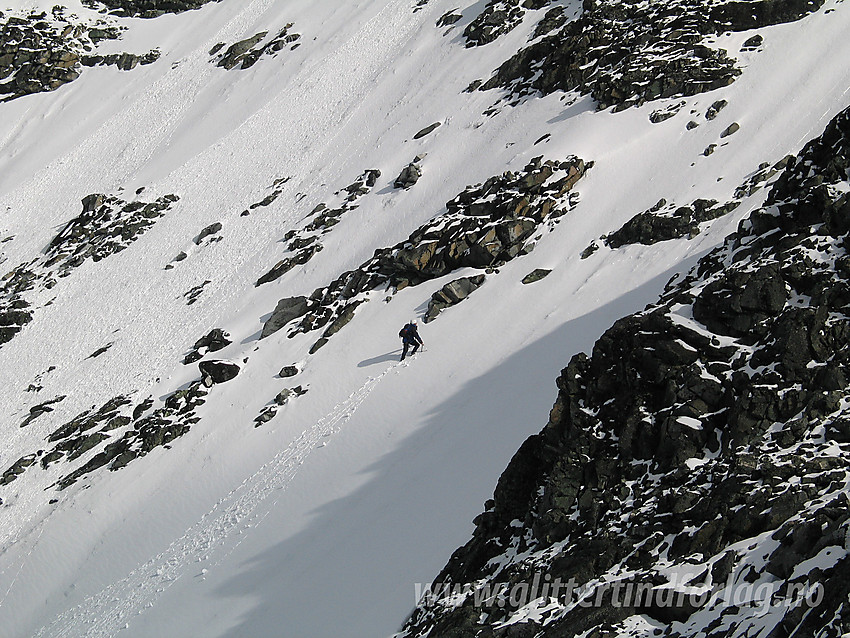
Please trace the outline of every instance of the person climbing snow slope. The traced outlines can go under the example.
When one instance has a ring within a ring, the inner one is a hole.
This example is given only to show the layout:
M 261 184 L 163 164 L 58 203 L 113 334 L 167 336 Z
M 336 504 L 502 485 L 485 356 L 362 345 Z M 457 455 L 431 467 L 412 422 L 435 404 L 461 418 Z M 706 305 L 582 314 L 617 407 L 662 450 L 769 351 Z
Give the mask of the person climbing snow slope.
M 418 328 L 416 320 L 412 319 L 409 323 L 404 326 L 399 333 L 399 336 L 402 340 L 403 344 L 403 352 L 400 360 L 403 361 L 408 354 L 411 345 L 414 345 L 410 354 L 415 354 L 420 345 L 425 345 L 418 333 Z

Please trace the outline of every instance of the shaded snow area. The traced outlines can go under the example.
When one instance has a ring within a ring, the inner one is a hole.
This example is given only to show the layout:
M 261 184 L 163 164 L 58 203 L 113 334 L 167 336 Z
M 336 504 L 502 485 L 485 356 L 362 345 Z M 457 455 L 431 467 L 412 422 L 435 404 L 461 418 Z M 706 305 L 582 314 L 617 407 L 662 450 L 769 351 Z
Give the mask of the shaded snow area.
M 847 532 L 846 319 L 847 115 L 850 98 L 850 9 L 845 2 L 551 1 L 338 0 L 78 1 L 6 0 L 0 7 L 0 633 L 4 638 L 55 637 L 418 636 L 653 635 L 840 635 L 847 626 Z M 495 607 L 464 585 L 516 584 L 533 575 L 574 578 L 598 604 L 524 594 Z M 701 604 L 614 606 L 609 584 L 646 582 Z M 398 330 L 415 317 L 426 347 L 402 363 Z M 790 599 L 826 584 L 820 606 L 761 606 L 755 596 Z M 422 594 L 435 577 L 461 589 Z

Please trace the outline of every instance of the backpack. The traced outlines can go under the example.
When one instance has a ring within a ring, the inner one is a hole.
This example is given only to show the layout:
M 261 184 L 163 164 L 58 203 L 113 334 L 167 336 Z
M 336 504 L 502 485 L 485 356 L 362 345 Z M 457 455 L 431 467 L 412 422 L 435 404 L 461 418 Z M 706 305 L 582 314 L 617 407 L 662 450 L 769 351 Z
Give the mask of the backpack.
M 407 337 L 409 335 L 410 329 L 409 325 L 405 325 L 399 332 L 399 337 L 403 339 Z

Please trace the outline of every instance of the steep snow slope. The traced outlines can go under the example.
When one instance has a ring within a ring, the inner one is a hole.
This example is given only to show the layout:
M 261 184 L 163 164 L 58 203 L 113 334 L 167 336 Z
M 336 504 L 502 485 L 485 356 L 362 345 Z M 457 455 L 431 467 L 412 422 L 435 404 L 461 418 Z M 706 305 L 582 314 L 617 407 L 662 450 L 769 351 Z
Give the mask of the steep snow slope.
M 194 342 L 215 326 L 230 332 L 232 344 L 214 356 L 245 364 L 237 379 L 213 388 L 188 433 L 118 471 L 94 473 L 59 493 L 52 485 L 68 472 L 64 464 L 30 468 L 0 490 L 0 624 L 9 636 L 157 636 L 224 635 L 364 636 L 392 633 L 415 602 L 414 582 L 428 582 L 472 530 L 471 521 L 520 442 L 541 427 L 556 392 L 551 380 L 574 352 L 587 349 L 612 321 L 653 301 L 667 280 L 714 246 L 760 201 L 760 192 L 694 239 L 598 251 L 583 261 L 579 255 L 591 243 L 663 198 L 682 206 L 702 197 L 725 202 L 756 167 L 794 152 L 848 102 L 848 9 L 838 1 L 797 23 L 764 28 L 764 50 L 740 54 L 745 73 L 730 87 L 689 98 L 677 115 L 657 125 L 648 122 L 651 111 L 682 100 L 674 98 L 619 112 L 597 112 L 591 98 L 555 94 L 482 115 L 499 97 L 497 92 L 462 93 L 472 80 L 487 76 L 526 41 L 533 20 L 484 47 L 465 49 L 461 31 L 482 9 L 481 2 L 462 8 L 463 19 L 446 34 L 434 22 L 454 5 L 442 1 L 289 2 L 223 0 L 199 10 L 150 20 L 122 19 L 123 39 L 103 43 L 102 52 L 161 50 L 159 61 L 129 72 L 97 66 L 58 90 L 0 104 L 0 206 L 4 271 L 36 258 L 92 192 L 150 201 L 172 192 L 181 198 L 153 226 L 117 255 L 81 265 L 54 286 L 32 294 L 33 321 L 1 348 L 2 470 L 47 445 L 45 438 L 82 411 L 124 394 L 136 405 L 151 395 L 157 403 L 199 377 L 198 367 L 180 363 Z M 431 294 L 469 269 L 362 304 L 351 323 L 315 355 L 307 355 L 316 336 L 276 334 L 257 342 L 263 322 L 280 298 L 309 294 L 438 215 L 465 186 L 523 166 L 538 154 L 557 161 L 574 154 L 595 164 L 575 187 L 581 200 L 528 254 L 501 267 L 472 298 L 421 329 L 429 349 L 406 365 L 396 365 L 398 327 L 412 316 L 421 316 Z M 383 171 L 374 188 L 321 240 L 325 248 L 305 266 L 259 288 L 253 283 L 283 256 L 282 237 L 370 167 Z M 233 43 L 262 31 L 277 32 L 291 22 L 302 46 L 229 72 L 215 65 L 209 52 L 218 42 Z M 299 384 L 308 390 L 258 429 L 253 421 L 281 389 Z M 411 190 L 392 189 L 393 178 L 418 155 L 424 175 Z M 721 98 L 729 103 L 717 118 L 688 131 L 684 125 Z M 32 405 L 63 395 L 51 411 L 20 428 Z M 714 45 L 737 53 L 750 32 L 718 36 Z M 742 127 L 708 157 L 702 153 L 734 121 Z M 199 231 L 221 221 L 220 241 L 193 243 Z M 240 216 L 288 176 L 275 202 Z M 520 280 L 536 267 L 554 270 L 545 280 L 523 287 Z M 291 363 L 304 369 L 290 384 L 275 375 Z M 197 302 L 187 306 L 185 292 L 207 281 Z M 412 135 L 437 120 L 443 125 L 418 141 Z M 75 2 L 68 9 L 87 19 L 95 14 Z M 13 11 L 41 5 L 6 2 Z M 183 250 L 188 258 L 164 269 Z

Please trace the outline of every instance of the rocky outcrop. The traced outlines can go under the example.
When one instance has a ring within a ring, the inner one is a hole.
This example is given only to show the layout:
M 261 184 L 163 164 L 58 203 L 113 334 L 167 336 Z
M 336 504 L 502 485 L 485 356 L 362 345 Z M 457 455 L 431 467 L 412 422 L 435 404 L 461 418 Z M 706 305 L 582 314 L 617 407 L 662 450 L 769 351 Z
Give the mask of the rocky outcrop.
M 5 15 L 0 11 L 0 97 L 0 101 L 7 101 L 30 94 L 53 90 L 80 77 L 80 60 L 99 40 L 119 38 L 118 28 L 104 23 L 89 27 L 66 16 L 64 7 L 55 6 L 51 14 L 45 12 L 22 15 Z
M 402 170 L 394 182 L 394 187 L 398 189 L 408 189 L 415 185 L 422 176 L 422 170 L 418 164 L 418 160 L 412 162 Z
M 269 36 L 267 31 L 261 32 L 243 40 L 237 42 L 224 49 L 226 43 L 220 43 L 214 46 L 210 53 L 217 65 L 228 70 L 238 67 L 242 69 L 247 69 L 253 66 L 262 56 L 272 56 L 287 47 L 293 50 L 299 46 L 300 34 L 296 33 L 289 33 L 294 24 L 289 23 L 275 36 L 268 42 L 261 44 Z
M 20 427 L 25 427 L 32 423 L 36 419 L 45 414 L 53 411 L 53 406 L 58 403 L 64 400 L 67 396 L 61 395 L 50 400 L 41 403 L 30 408 L 28 417 L 22 422 Z
M 68 16 L 64 7 L 56 5 L 50 14 L 45 12 L 6 16 L 0 11 L 0 97 L 0 101 L 7 101 L 31 94 L 54 90 L 77 79 L 84 67 L 115 66 L 124 71 L 132 70 L 138 65 L 152 64 L 160 58 L 160 51 L 153 50 L 145 54 L 119 53 L 100 55 L 92 52 L 100 41 L 120 38 L 120 29 L 111 22 L 100 20 L 93 23 L 80 23 L 75 16 Z
M 53 288 L 61 278 L 69 276 L 73 270 L 89 260 L 96 262 L 122 251 L 148 230 L 179 198 L 174 195 L 166 195 L 150 203 L 141 201 L 127 202 L 115 197 L 102 194 L 92 194 L 82 200 L 82 213 L 66 223 L 40 256 L 30 262 L 19 265 L 5 276 L 0 284 L 0 345 L 9 341 L 32 319 L 33 310 L 26 298 L 28 292 Z
M 238 375 L 241 369 L 239 365 L 228 361 L 201 361 L 199 365 L 202 381 L 208 388 L 215 384 L 219 384 L 224 383 L 233 379 Z
M 520 6 L 520 0 L 490 0 L 483 10 L 466 28 L 463 33 L 468 48 L 485 45 L 516 28 L 521 22 L 525 12 Z M 549 4 L 547 0 L 539 4 Z
M 2 474 L 0 485 L 11 483 L 32 466 L 45 469 L 63 461 L 76 466 L 62 475 L 54 485 L 62 491 L 86 475 L 105 467 L 114 470 L 121 469 L 135 459 L 143 457 L 156 448 L 166 446 L 175 439 L 185 434 L 200 419 L 195 414 L 195 409 L 204 403 L 207 391 L 201 380 L 196 380 L 184 389 L 174 392 L 165 398 L 163 405 L 151 412 L 154 402 L 151 398 L 132 407 L 131 398 L 122 395 L 114 397 L 98 408 L 84 411 L 52 432 L 46 441 L 54 445 L 47 450 L 39 450 L 20 459 Z
M 824 0 L 728 0 L 712 3 L 701 0 L 653 0 L 637 3 L 614 0 L 588 0 L 583 3 L 583 12 L 574 20 L 561 22 L 553 9 L 546 13 L 536 34 L 539 38 L 507 60 L 480 89 L 485 90 L 501 87 L 513 97 L 537 93 L 547 95 L 556 91 L 575 91 L 593 96 L 601 110 L 610 107 L 625 108 L 659 98 L 693 95 L 723 87 L 733 82 L 741 72 L 726 52 L 707 45 L 707 36 L 730 31 L 744 31 L 799 19 L 820 7 Z M 524 2 L 520 7 L 518 0 L 492 0 L 467 29 L 468 45 L 482 44 L 515 27 L 522 18 L 525 8 L 538 8 L 546 2 Z
M 428 323 L 434 320 L 444 309 L 457 304 L 466 299 L 469 295 L 480 287 L 485 282 L 485 275 L 479 275 L 472 277 L 464 277 L 448 283 L 431 296 L 425 316 L 424 322 Z
M 591 354 L 576 354 L 557 380 L 558 396 L 545 428 L 521 445 L 475 524 L 474 538 L 454 554 L 408 622 L 400 636 L 626 636 L 637 625 L 664 636 L 841 635 L 850 629 L 848 564 L 850 513 L 847 487 L 850 476 L 850 250 L 850 108 L 839 115 L 780 175 L 763 207 L 752 214 L 721 247 L 704 257 L 688 275 L 672 279 L 658 303 L 615 323 L 595 344 Z
M 252 204 L 245 210 L 241 214 L 241 216 L 248 216 L 254 211 L 258 209 L 267 207 L 274 203 L 283 192 L 285 184 L 290 181 L 291 177 L 283 177 L 275 180 L 270 188 L 271 192 L 262 199 Z
M 276 332 L 291 321 L 307 314 L 309 307 L 307 298 L 303 296 L 281 299 L 269 318 L 265 323 L 261 335 L 261 339 L 267 337 Z
M 213 1 L 218 2 L 222 0 L 83 0 L 83 4 L 92 8 L 99 9 L 104 8 L 114 15 L 124 17 L 155 18 L 165 14 L 178 13 L 199 8 Z
M 326 329 L 310 351 L 315 351 L 352 318 L 356 307 L 366 299 L 368 293 L 379 288 L 399 289 L 445 276 L 463 267 L 483 269 L 495 268 L 533 249 L 535 232 L 545 225 L 554 225 L 577 201 L 571 189 L 592 165 L 573 156 L 563 161 L 543 161 L 542 156 L 532 160 L 521 172 L 508 171 L 481 184 L 469 187 L 446 204 L 446 211 L 415 231 L 404 241 L 392 247 L 377 250 L 372 258 L 355 270 L 344 273 L 329 285 L 315 290 L 306 300 L 307 308 L 296 324 L 294 315 L 288 320 L 294 324 L 287 336 Z M 305 310 L 299 301 L 298 314 Z
M 232 343 L 229 333 L 220 328 L 215 328 L 206 335 L 197 340 L 188 354 L 184 358 L 183 363 L 187 365 L 199 360 L 208 353 L 212 352 L 216 352 L 226 347 Z
M 693 238 L 706 228 L 706 223 L 730 213 L 737 209 L 743 199 L 753 194 L 778 177 L 779 173 L 793 160 L 793 156 L 787 156 L 781 160 L 772 164 L 768 162 L 762 163 L 757 170 L 746 177 L 743 184 L 735 190 L 734 200 L 721 205 L 715 200 L 696 199 L 691 205 L 678 207 L 662 199 L 652 207 L 629 220 L 623 227 L 603 238 L 608 246 L 615 249 L 626 245 L 637 244 L 650 245 L 657 242 L 686 237 Z M 712 114 L 723 108 L 724 102 L 719 100 L 706 112 L 706 118 L 711 119 Z M 712 153 L 716 144 L 710 147 Z
M 89 67 L 98 66 L 116 66 L 119 70 L 126 71 L 132 70 L 139 65 L 143 66 L 152 64 L 158 60 L 161 54 L 158 50 L 153 50 L 146 54 L 140 55 L 129 53 L 120 53 L 104 55 L 87 55 L 80 58 L 81 65 Z
M 697 199 L 692 205 L 677 207 L 668 205 L 662 200 L 652 208 L 637 215 L 626 223 L 623 227 L 607 236 L 605 241 L 608 246 L 615 249 L 630 244 L 639 244 L 650 245 L 658 242 L 685 237 L 693 238 L 700 233 L 700 224 L 726 215 L 738 207 L 739 202 L 730 202 L 720 206 L 716 200 L 707 200 Z
M 276 280 L 297 266 L 305 264 L 324 248 L 319 239 L 338 224 L 346 213 L 357 207 L 357 201 L 370 192 L 382 174 L 379 169 L 367 169 L 353 182 L 333 195 L 339 200 L 335 205 L 323 202 L 314 207 L 307 217 L 310 221 L 303 228 L 290 230 L 283 239 L 287 244 L 288 255 L 276 263 L 274 267 L 258 279 L 255 285 L 259 286 Z M 273 194 L 275 198 L 279 195 L 279 189 L 285 181 L 279 180 L 275 183 L 277 187 Z

